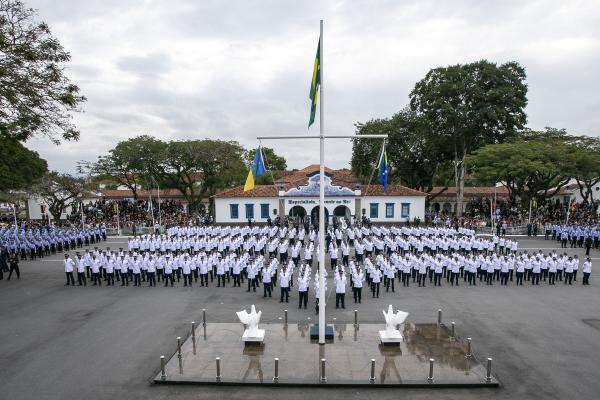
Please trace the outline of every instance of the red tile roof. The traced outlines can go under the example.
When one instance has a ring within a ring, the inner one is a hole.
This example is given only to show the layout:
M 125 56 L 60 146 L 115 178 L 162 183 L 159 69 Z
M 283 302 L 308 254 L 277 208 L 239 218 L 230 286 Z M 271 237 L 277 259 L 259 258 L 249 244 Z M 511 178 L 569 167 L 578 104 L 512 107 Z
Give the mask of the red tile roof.
M 256 185 L 253 190 L 246 192 L 243 191 L 243 186 L 239 186 L 234 188 L 221 191 L 214 196 L 216 198 L 239 197 L 278 197 L 279 186 L 283 185 L 285 191 L 298 186 L 306 184 L 307 180 L 307 176 L 319 171 L 319 164 L 314 164 L 300 170 L 283 172 L 280 177 L 276 180 L 274 185 Z M 384 193 L 382 185 L 378 184 L 371 184 L 368 189 L 367 196 L 425 196 L 428 194 L 399 185 L 388 185 L 387 193 Z M 357 180 L 349 169 L 332 170 L 332 169 L 325 167 L 325 173 L 331 176 L 333 185 L 348 187 L 353 191 Z M 362 195 L 365 196 L 366 185 L 361 185 Z
M 104 190 L 100 190 L 99 192 L 102 197 L 111 198 L 133 198 L 133 191 L 129 189 L 125 190 L 119 190 L 108 189 Z M 183 198 L 183 195 L 179 189 L 160 189 L 160 197 L 168 198 L 166 197 L 175 198 Z M 143 198 L 149 196 L 148 190 L 138 190 L 137 193 L 138 198 Z M 152 197 L 156 197 L 159 195 L 159 191 L 156 189 L 152 189 L 151 194 Z

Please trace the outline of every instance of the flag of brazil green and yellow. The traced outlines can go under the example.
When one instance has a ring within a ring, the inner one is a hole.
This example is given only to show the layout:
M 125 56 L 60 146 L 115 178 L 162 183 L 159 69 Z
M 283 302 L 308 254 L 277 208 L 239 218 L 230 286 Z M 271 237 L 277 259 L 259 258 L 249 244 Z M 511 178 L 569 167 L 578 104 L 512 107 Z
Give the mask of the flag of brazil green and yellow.
M 319 40 L 314 66 L 309 97 L 311 101 L 311 105 L 310 116 L 308 126 L 309 128 L 314 123 L 316 111 L 317 101 L 319 89 L 321 81 L 321 68 L 320 45 L 320 38 Z
M 259 146 L 256 151 L 253 163 L 248 173 L 246 181 L 244 187 L 244 192 L 248 191 L 253 189 L 255 185 L 255 180 L 260 176 L 266 172 L 263 159 L 261 146 Z

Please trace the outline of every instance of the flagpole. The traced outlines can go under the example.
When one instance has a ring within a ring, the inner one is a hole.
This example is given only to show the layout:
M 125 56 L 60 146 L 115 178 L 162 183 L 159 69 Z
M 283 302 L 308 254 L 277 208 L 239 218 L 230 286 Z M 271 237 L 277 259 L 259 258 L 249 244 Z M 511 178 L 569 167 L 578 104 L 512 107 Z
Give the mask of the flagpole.
M 16 228 L 18 224 L 17 225 L 16 209 L 16 203 L 12 203 L 13 213 L 15 224 Z
M 81 203 L 81 213 L 82 229 L 86 230 L 85 229 L 85 224 L 83 208 L 83 200 Z
M 159 220 L 159 225 L 161 225 L 162 227 L 161 212 L 161 208 L 160 191 L 160 187 L 158 182 L 157 181 L 158 199 L 158 210 L 159 216 L 158 214 Z
M 325 210 L 324 203 L 325 199 L 324 184 L 324 175 L 325 171 L 324 166 L 324 85 L 323 61 L 324 59 L 323 46 L 323 20 L 320 20 L 320 27 L 319 54 L 320 58 L 319 62 L 320 94 L 320 107 L 319 111 L 320 121 L 320 190 L 319 217 L 319 246 L 320 250 L 319 255 L 319 344 L 325 344 L 325 322 L 326 324 L 325 311 L 326 306 L 325 299 L 325 281 L 324 277 L 325 269 Z
M 114 204 L 116 204 L 117 223 L 117 232 L 119 236 L 121 235 L 120 224 L 120 220 L 119 209 L 118 202 Z

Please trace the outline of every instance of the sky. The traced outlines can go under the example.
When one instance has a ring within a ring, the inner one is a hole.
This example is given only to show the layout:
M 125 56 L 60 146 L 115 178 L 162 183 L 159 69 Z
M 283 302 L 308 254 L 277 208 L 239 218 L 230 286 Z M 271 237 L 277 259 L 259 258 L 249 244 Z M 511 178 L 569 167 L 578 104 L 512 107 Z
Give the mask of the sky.
M 324 46 L 323 77 L 325 134 L 353 135 L 356 123 L 390 116 L 407 105 L 410 90 L 432 68 L 486 59 L 498 63 L 517 61 L 526 68 L 529 104 L 526 109 L 530 129 L 541 129 L 547 126 L 567 129 L 568 133 L 600 136 L 600 0 L 522 1 L 461 0 L 445 1 L 344 1 L 162 0 L 25 0 L 27 6 L 35 8 L 72 57 L 66 73 L 88 99 L 83 112 L 73 115 L 82 139 L 56 146 L 44 138 L 31 139 L 26 145 L 47 160 L 50 169 L 73 173 L 78 160 L 92 161 L 125 139 L 148 133 L 164 140 L 216 138 L 237 141 L 249 149 L 258 145 L 257 136 L 318 134 L 318 121 L 307 131 L 310 103 L 308 97 L 319 32 L 319 20 L 324 19 Z M 290 168 L 301 168 L 320 161 L 317 139 L 266 141 L 262 143 L 286 157 Z M 349 167 L 352 146 L 347 139 L 326 140 L 326 164 L 333 168 Z

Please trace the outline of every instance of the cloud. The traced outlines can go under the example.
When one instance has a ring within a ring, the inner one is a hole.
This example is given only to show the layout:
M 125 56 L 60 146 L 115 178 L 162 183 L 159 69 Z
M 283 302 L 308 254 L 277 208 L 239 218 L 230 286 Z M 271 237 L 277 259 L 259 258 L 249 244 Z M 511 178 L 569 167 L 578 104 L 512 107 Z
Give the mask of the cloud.
M 324 90 L 327 134 L 353 134 L 355 122 L 390 116 L 405 106 L 412 87 L 430 68 L 485 59 L 496 62 L 517 61 L 527 69 L 529 90 L 529 125 L 533 128 L 560 127 L 577 134 L 600 135 L 600 83 L 596 76 L 600 66 L 600 3 L 575 1 L 406 1 L 309 1 L 305 2 L 259 1 L 122 1 L 30 0 L 27 4 L 35 8 L 72 56 L 68 73 L 88 98 L 84 113 L 74 116 L 81 133 L 81 141 L 56 147 L 41 139 L 30 141 L 28 146 L 40 152 L 54 170 L 73 171 L 77 160 L 93 160 L 127 137 L 148 133 L 166 140 L 209 137 L 236 140 L 249 147 L 257 146 L 256 135 L 307 134 L 309 82 L 318 38 L 318 19 L 325 19 Z M 264 143 L 287 157 L 289 166 L 299 168 L 318 161 L 318 141 L 281 141 Z M 332 167 L 348 167 L 352 153 L 349 141 L 329 141 L 326 146 L 327 164 Z M 318 133 L 318 123 L 310 131 Z

